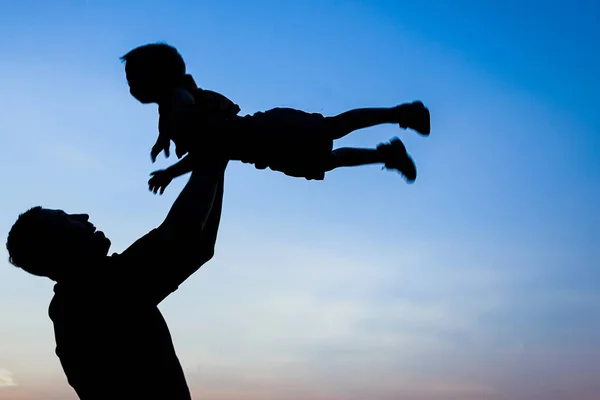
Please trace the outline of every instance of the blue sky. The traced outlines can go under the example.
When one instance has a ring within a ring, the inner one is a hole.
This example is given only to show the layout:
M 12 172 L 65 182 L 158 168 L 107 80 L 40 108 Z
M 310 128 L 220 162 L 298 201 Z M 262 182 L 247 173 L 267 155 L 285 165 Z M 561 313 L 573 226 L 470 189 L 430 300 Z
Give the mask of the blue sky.
M 162 40 L 178 46 L 199 86 L 221 92 L 241 106 L 243 114 L 283 106 L 331 115 L 356 107 L 387 106 L 421 98 L 432 111 L 432 136 L 425 139 L 391 125 L 359 131 L 338 142 L 340 146 L 372 146 L 399 134 L 416 161 L 419 175 L 414 186 L 376 166 L 334 171 L 322 182 L 308 182 L 234 163 L 228 168 L 223 219 L 215 258 L 161 305 L 195 396 L 214 399 L 444 399 L 594 399 L 599 396 L 600 298 L 599 290 L 600 240 L 600 121 L 598 116 L 600 7 L 596 2 L 534 1 L 477 2 L 473 1 L 305 1 L 301 2 L 71 1 L 21 1 L 5 6 L 0 18 L 0 52 L 1 163 L 4 189 L 0 202 L 0 230 L 7 233 L 18 214 L 34 204 L 91 214 L 91 220 L 113 240 L 113 251 L 120 251 L 161 222 L 186 179 L 175 181 L 161 198 L 147 192 L 148 173 L 173 161 L 161 159 L 152 166 L 148 155 L 156 134 L 156 107 L 139 105 L 129 96 L 119 55 L 140 44 Z M 46 309 L 52 294 L 52 282 L 26 275 L 0 260 L 0 398 L 25 400 L 74 398 L 53 352 L 53 335 Z

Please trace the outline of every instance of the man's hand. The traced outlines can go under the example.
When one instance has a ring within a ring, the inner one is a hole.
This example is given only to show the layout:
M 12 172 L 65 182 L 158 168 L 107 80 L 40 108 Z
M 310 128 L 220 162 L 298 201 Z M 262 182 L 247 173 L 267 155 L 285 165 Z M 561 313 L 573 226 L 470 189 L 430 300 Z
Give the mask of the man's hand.
M 155 194 L 160 190 L 161 196 L 164 192 L 165 188 L 169 185 L 173 178 L 173 174 L 168 170 L 158 170 L 151 173 L 152 178 L 148 180 L 149 190 Z

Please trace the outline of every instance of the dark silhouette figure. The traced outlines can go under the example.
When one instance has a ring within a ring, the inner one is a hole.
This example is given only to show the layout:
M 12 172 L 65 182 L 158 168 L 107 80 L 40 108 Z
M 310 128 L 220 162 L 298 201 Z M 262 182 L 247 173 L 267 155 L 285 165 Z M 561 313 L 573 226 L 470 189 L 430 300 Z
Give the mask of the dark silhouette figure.
M 48 313 L 54 324 L 57 354 L 70 384 L 82 400 L 126 400 L 139 399 L 190 400 L 191 396 L 166 323 L 156 306 L 201 266 L 212 258 L 221 215 L 224 177 L 227 160 L 206 159 L 196 168 L 162 224 L 138 240 L 120 254 L 108 255 L 110 240 L 90 223 L 87 215 L 68 214 L 63 211 L 35 207 L 20 215 L 8 235 L 7 246 L 11 263 L 34 275 L 47 277 L 57 282 Z
M 294 177 L 300 177 L 310 180 L 323 180 L 326 172 L 337 168 L 382 163 L 386 168 L 398 171 L 411 183 L 416 179 L 416 167 L 400 139 L 394 138 L 388 143 L 380 144 L 374 149 L 350 148 L 340 148 L 333 150 L 333 142 L 356 130 L 384 123 L 397 123 L 402 129 L 410 128 L 427 137 L 430 132 L 430 111 L 419 101 L 388 108 L 371 108 L 355 109 L 330 117 L 289 108 L 278 108 L 242 117 L 238 115 L 240 107 L 219 93 L 198 88 L 191 75 L 187 74 L 184 60 L 175 48 L 166 44 L 158 43 L 137 47 L 122 57 L 131 95 L 144 104 L 157 103 L 159 107 L 159 136 L 151 152 L 153 162 L 162 150 L 168 158 L 170 141 L 175 141 L 178 159 L 189 152 L 186 157 L 167 169 L 153 172 L 149 183 L 150 191 L 162 193 L 172 179 L 188 172 L 193 162 L 190 157 L 198 157 L 218 153 L 229 159 L 254 164 L 257 169 L 269 168 Z

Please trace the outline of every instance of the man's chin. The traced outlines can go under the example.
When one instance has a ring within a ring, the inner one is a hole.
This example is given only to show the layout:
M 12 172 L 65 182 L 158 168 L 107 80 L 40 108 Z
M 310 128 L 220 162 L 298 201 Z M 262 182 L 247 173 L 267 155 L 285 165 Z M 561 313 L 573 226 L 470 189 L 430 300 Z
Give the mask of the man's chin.
M 111 241 L 106 237 L 102 231 L 95 231 L 94 235 L 99 244 L 102 249 L 102 251 L 103 255 L 107 255 L 109 251 L 111 245 Z

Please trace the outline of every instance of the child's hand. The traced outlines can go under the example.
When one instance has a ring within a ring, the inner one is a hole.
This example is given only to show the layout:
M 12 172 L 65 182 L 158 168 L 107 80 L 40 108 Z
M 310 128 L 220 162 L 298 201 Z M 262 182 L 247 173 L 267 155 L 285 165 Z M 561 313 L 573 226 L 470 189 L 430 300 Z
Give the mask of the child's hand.
M 158 139 L 152 148 L 151 153 L 151 159 L 153 164 L 156 160 L 156 158 L 163 150 L 167 159 L 170 155 L 170 139 L 168 138 L 160 137 L 163 135 L 159 135 Z
M 161 196 L 164 192 L 165 188 L 169 185 L 173 178 L 172 174 L 167 170 L 158 170 L 151 173 L 152 178 L 148 180 L 149 190 L 155 194 L 160 190 Z

